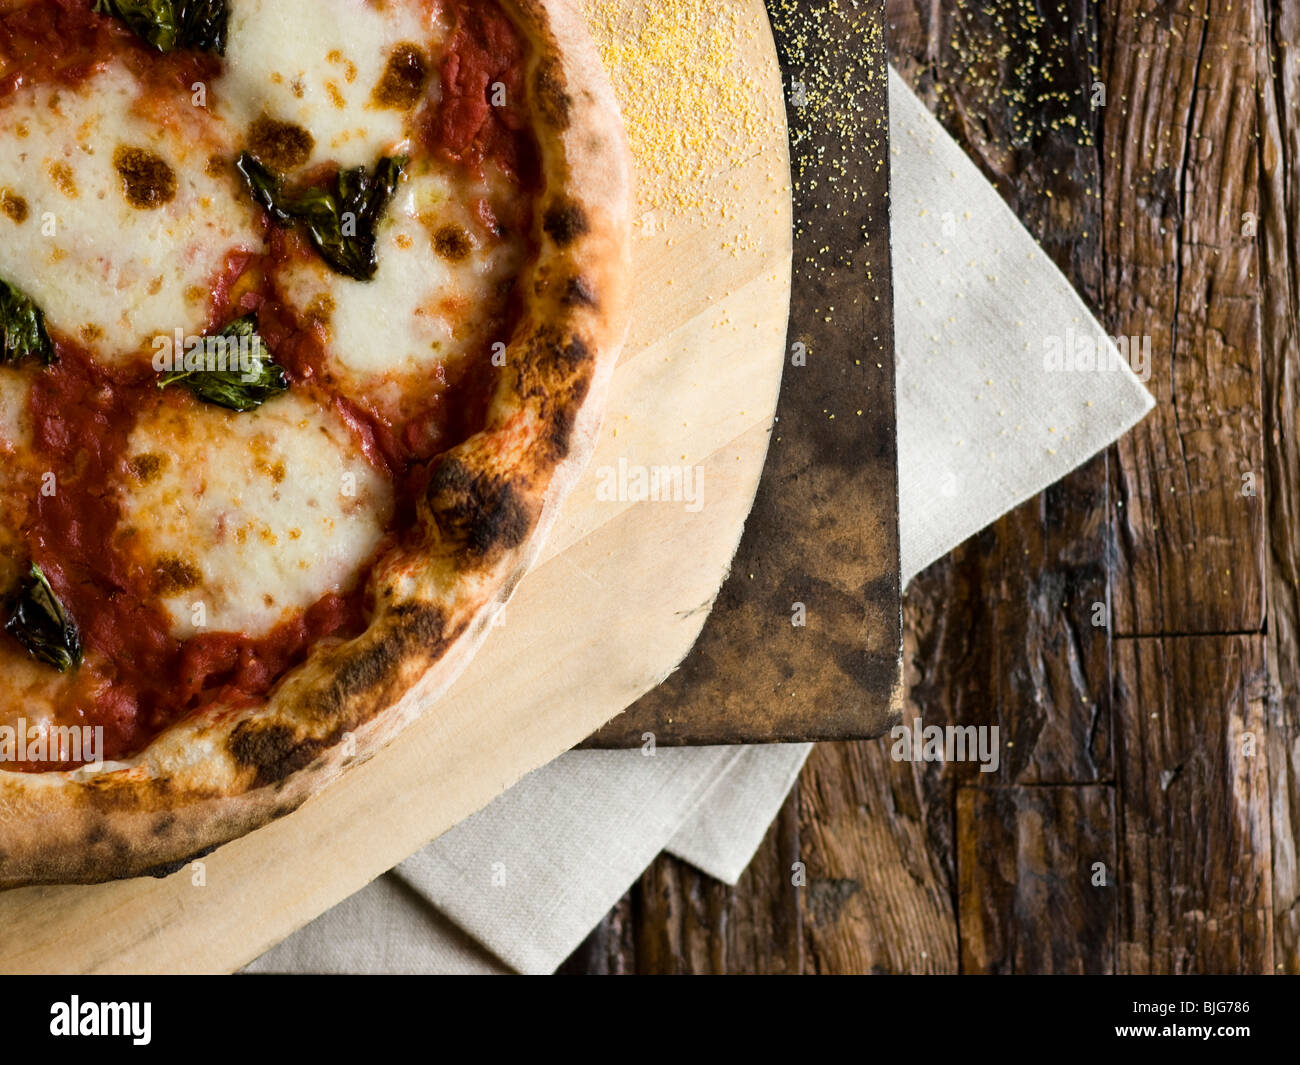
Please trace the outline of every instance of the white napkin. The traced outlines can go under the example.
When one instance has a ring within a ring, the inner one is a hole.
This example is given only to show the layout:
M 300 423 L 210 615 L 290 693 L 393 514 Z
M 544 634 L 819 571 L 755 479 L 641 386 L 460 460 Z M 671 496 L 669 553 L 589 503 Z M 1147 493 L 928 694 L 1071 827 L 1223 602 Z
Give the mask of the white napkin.
M 1019 503 L 1042 490 L 1131 428 L 1154 404 L 1071 287 L 969 160 L 892 69 L 889 83 L 902 562 L 904 580 Z M 249 972 L 552 972 L 571 952 L 664 848 L 726 883 L 736 882 L 794 782 L 810 748 L 804 745 L 717 748 L 569 752 L 528 776 L 488 806 L 252 963 Z M 1103 369 L 1058 369 L 1045 358 L 1059 351 L 1090 351 Z

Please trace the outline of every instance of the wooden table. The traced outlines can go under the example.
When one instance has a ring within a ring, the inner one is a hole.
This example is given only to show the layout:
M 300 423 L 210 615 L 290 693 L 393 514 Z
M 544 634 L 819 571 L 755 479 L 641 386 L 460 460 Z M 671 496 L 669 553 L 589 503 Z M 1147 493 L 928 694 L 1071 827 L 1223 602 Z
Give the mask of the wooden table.
M 1131 0 L 967 3 L 887 0 L 887 37 L 893 61 L 975 159 L 1114 335 L 1151 336 L 1157 409 L 1132 434 L 923 573 L 910 587 L 904 606 L 907 707 L 930 723 L 997 724 L 1013 744 L 998 773 L 980 778 L 973 766 L 893 763 L 883 742 L 820 745 L 740 885 L 730 890 L 662 856 L 567 963 L 565 971 L 978 972 L 1300 972 L 1300 457 L 1295 416 L 1300 405 L 1300 185 L 1300 8 L 1286 0 L 1196 0 L 1176 5 Z M 805 865 L 807 885 L 792 885 L 793 863 Z M 1092 625 L 1097 602 L 1108 623 Z

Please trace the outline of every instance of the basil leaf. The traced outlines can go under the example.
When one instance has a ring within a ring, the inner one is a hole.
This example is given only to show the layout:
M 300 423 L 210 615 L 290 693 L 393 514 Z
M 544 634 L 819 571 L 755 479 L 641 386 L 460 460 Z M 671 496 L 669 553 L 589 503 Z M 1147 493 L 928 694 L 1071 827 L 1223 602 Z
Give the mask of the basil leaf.
M 47 366 L 55 360 L 53 345 L 46 329 L 43 312 L 33 301 L 19 290 L 0 279 L 0 364 L 19 361 L 30 356 L 37 356 Z
M 227 369 L 175 370 L 161 376 L 157 384 L 160 389 L 179 381 L 202 401 L 241 412 L 255 409 L 274 396 L 285 391 L 289 386 L 285 371 L 264 354 L 264 343 L 256 331 L 257 321 L 255 314 L 249 314 L 231 322 L 215 335 L 224 338 L 249 338 L 248 346 L 240 345 L 237 365 L 231 366 L 232 357 L 227 357 Z M 183 356 L 178 354 L 174 357 L 179 361 Z
M 82 660 L 82 648 L 77 627 L 58 600 L 40 568 L 33 563 L 28 576 L 12 597 L 9 605 L 10 615 L 3 629 L 24 645 L 32 656 L 53 666 L 61 673 L 80 665 Z
M 249 152 L 243 152 L 236 164 L 255 198 L 282 226 L 300 222 L 306 229 L 313 245 L 324 261 L 336 272 L 361 281 L 372 280 L 377 269 L 376 227 L 401 178 L 408 157 L 382 157 L 369 172 L 363 167 L 340 170 L 332 187 L 313 187 L 298 193 L 285 193 L 281 178 L 255 159 Z
M 228 14 L 227 0 L 95 0 L 93 11 L 119 18 L 138 36 L 160 52 L 167 53 L 178 49 L 190 49 L 225 54 Z

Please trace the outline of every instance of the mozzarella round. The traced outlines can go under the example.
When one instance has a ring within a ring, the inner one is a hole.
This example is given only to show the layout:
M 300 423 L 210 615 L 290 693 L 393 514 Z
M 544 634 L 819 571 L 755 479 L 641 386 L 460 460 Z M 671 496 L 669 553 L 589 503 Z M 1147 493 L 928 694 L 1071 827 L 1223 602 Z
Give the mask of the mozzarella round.
M 0 277 L 20 288 L 44 309 L 49 326 L 79 340 L 104 361 L 122 361 L 150 351 L 154 337 L 205 331 L 212 311 L 214 280 L 221 274 L 231 253 L 260 250 L 264 245 L 260 214 L 228 165 L 213 165 L 232 150 L 222 126 L 188 96 L 166 102 L 142 90 L 126 69 L 112 65 L 75 87 L 41 86 L 16 91 L 0 110 Z
M 257 637 L 330 592 L 349 592 L 376 552 L 393 508 L 391 484 L 370 464 L 341 417 L 304 395 L 291 391 L 270 400 L 253 412 L 236 413 L 198 402 L 163 401 L 144 413 L 131 433 L 119 491 L 123 514 L 117 542 L 148 571 L 178 638 L 222 630 Z
M 446 32 L 430 9 L 420 3 L 382 3 L 371 0 L 236 0 L 230 7 L 225 69 L 217 84 L 218 111 L 234 126 L 248 128 L 262 116 L 309 131 L 314 145 L 295 164 L 302 167 L 332 161 L 343 167 L 372 164 L 378 156 L 398 151 L 406 144 L 408 111 L 382 104 L 373 97 L 396 47 L 416 43 L 426 53 Z M 429 76 L 430 88 L 436 92 L 436 78 Z

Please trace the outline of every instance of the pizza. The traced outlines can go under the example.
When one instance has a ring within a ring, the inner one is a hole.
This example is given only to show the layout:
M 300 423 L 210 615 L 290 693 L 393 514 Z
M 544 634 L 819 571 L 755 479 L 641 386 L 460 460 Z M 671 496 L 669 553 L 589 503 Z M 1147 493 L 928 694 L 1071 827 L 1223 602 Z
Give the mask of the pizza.
M 378 749 L 436 701 L 472 656 L 532 559 L 592 451 L 625 324 L 629 166 L 619 112 L 581 18 L 566 0 L 0 0 L 0 808 L 0 887 L 160 875 L 293 809 Z

